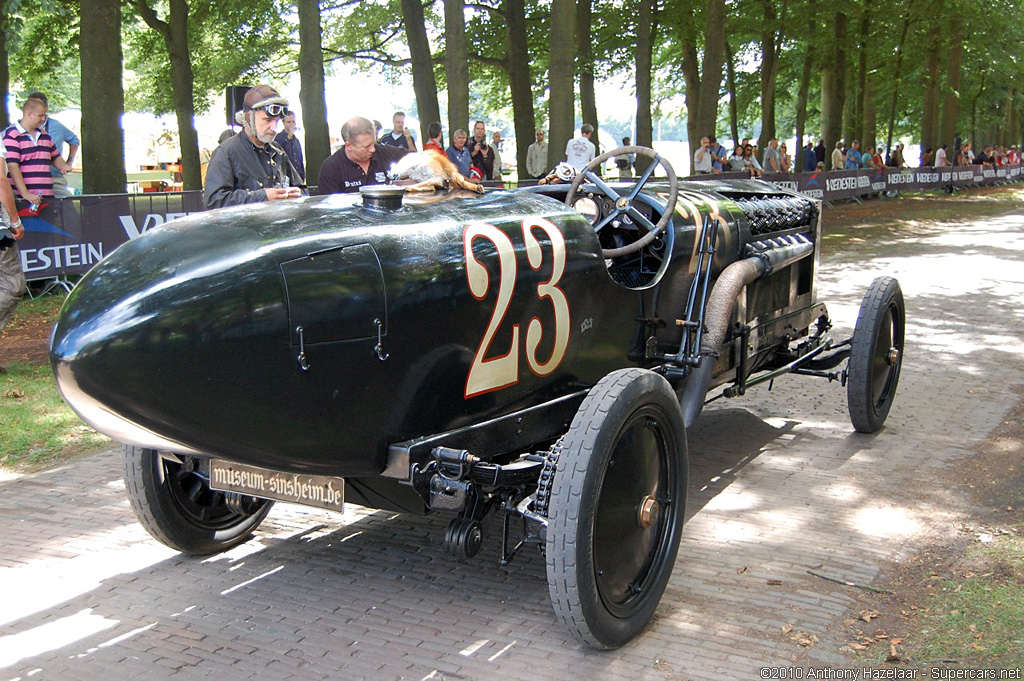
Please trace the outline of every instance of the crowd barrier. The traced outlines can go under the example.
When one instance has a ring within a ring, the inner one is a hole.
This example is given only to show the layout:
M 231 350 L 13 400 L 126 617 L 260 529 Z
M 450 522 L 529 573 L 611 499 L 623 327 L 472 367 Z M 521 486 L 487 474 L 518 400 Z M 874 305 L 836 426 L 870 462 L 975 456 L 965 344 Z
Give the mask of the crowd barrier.
M 1001 184 L 1020 181 L 1022 165 L 989 168 L 980 166 L 928 167 L 900 169 L 894 168 L 830 171 L 821 171 L 810 173 L 765 173 L 763 179 L 780 187 L 794 191 L 828 202 L 845 199 L 852 199 L 885 192 L 904 190 L 921 190 Z
M 120 245 L 161 224 L 204 209 L 201 191 L 134 194 L 89 195 L 45 200 L 38 214 L 30 214 L 25 203 L 18 200 L 19 214 L 27 230 L 20 247 L 23 270 L 28 280 L 56 279 L 84 273 Z M 828 202 L 859 197 L 895 190 L 915 190 L 988 185 L 1020 181 L 1022 165 L 984 168 L 979 166 L 899 169 L 892 168 L 786 174 L 765 174 L 763 179 L 780 187 Z M 701 176 L 693 179 L 715 179 L 744 175 L 729 173 L 716 176 Z
M 38 214 L 30 214 L 27 203 L 19 199 L 16 204 L 26 231 L 19 245 L 23 269 L 27 280 L 51 279 L 84 273 L 120 245 L 161 224 L 188 214 L 204 210 L 202 191 L 90 195 L 44 200 Z

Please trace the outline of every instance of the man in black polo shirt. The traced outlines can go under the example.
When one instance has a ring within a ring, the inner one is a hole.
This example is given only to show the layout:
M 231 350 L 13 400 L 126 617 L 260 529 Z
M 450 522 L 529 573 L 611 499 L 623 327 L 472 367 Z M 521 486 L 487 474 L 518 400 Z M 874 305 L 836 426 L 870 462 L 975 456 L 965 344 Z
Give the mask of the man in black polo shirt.
M 386 174 L 392 164 L 409 152 L 401 148 L 384 145 L 376 142 L 373 122 L 363 117 L 355 117 L 346 122 L 342 127 L 341 132 L 344 146 L 322 163 L 319 176 L 318 194 L 323 195 L 327 194 L 357 192 L 362 185 L 384 184 L 387 178 Z

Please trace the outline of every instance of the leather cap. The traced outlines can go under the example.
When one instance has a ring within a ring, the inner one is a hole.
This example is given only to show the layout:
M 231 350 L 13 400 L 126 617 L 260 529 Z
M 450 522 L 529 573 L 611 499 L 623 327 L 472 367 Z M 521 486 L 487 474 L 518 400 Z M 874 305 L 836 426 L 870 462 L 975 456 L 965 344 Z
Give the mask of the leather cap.
M 270 104 L 280 104 L 286 107 L 288 106 L 288 100 L 280 95 L 275 89 L 268 85 L 262 84 L 248 90 L 243 99 L 243 110 L 246 111 L 262 108 Z

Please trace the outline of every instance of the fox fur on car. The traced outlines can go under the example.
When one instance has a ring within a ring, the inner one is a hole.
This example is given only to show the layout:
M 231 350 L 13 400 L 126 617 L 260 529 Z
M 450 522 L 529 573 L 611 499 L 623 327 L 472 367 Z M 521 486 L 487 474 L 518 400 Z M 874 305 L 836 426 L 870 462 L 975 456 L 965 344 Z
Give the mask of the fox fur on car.
M 397 182 L 408 181 L 413 183 L 405 185 L 405 190 L 413 192 L 427 192 L 449 187 L 465 189 L 479 193 L 485 192 L 483 186 L 470 180 L 460 173 L 456 167 L 445 155 L 433 150 L 407 154 L 392 165 L 391 173 Z
M 548 175 L 538 181 L 538 185 L 553 184 L 558 184 L 571 182 L 576 176 L 577 170 L 571 165 L 563 161 L 558 163 L 550 172 Z

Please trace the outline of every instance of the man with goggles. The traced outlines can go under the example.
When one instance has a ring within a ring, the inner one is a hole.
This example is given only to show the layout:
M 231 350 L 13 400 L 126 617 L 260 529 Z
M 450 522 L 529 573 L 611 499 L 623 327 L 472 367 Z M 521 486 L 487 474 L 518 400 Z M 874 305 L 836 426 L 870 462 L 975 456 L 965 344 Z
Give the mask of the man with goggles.
M 249 203 L 297 198 L 304 193 L 304 182 L 288 156 L 275 141 L 279 121 L 288 113 L 288 101 L 269 85 L 260 85 L 248 90 L 243 100 L 243 109 L 235 114 L 235 119 L 242 127 L 242 131 L 225 141 L 214 151 L 207 170 L 204 199 L 207 209 Z

